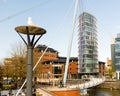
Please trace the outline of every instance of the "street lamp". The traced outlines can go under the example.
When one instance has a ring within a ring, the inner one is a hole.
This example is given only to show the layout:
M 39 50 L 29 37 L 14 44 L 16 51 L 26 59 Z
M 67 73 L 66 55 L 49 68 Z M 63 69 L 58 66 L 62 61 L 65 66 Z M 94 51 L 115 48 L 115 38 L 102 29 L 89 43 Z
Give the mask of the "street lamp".
M 15 29 L 19 36 L 20 36 L 27 47 L 27 96 L 32 96 L 32 76 L 33 68 L 32 70 L 33 66 L 33 50 L 35 46 L 38 41 L 42 36 L 42 35 L 46 33 L 46 30 L 42 28 L 36 26 L 32 26 L 28 25 L 30 26 L 19 26 L 15 28 Z M 21 34 L 25 34 L 27 36 L 27 40 L 25 40 Z M 35 41 L 35 37 L 38 36 L 38 37 Z

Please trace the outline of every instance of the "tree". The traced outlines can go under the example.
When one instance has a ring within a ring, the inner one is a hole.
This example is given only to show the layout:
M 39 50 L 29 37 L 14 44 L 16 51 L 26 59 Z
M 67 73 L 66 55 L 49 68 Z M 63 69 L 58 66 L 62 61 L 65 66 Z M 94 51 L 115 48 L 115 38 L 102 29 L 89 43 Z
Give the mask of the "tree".
M 11 55 L 11 59 L 10 57 L 7 61 L 6 59 L 7 62 L 5 62 L 6 69 L 7 68 L 9 64 L 9 70 L 5 71 L 8 73 L 6 73 L 7 75 L 5 76 L 10 76 L 14 81 L 16 83 L 16 87 L 17 86 L 19 82 L 21 84 L 26 77 L 26 50 L 25 46 L 21 43 L 18 43 L 20 44 L 16 46 L 12 46 Z
M 0 81 L 2 81 L 3 77 L 3 67 L 0 63 Z
M 114 65 L 112 63 L 110 67 L 109 65 L 108 75 L 112 78 L 114 74 L 115 70 Z

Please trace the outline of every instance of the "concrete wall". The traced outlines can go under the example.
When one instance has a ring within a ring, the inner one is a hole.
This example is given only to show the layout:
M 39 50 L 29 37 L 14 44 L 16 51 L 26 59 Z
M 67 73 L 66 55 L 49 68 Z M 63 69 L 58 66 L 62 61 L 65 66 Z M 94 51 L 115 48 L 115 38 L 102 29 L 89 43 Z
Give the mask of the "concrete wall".
M 99 88 L 103 88 L 114 89 L 120 89 L 120 81 L 113 81 L 109 82 L 105 82 L 98 86 Z

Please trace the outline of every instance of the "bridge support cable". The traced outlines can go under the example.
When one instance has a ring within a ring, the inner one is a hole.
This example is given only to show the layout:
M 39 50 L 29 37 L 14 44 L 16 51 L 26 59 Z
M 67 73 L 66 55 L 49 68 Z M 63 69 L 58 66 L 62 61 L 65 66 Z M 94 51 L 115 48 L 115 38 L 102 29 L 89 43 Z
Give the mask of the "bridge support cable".
M 76 15 L 78 7 L 78 0 L 76 0 L 74 11 L 73 20 L 72 24 L 72 28 L 71 32 L 70 37 L 68 48 L 67 57 L 65 67 L 65 71 L 63 80 L 63 84 L 66 85 L 67 74 L 68 70 L 69 61 L 71 50 L 73 38 L 74 28 L 75 27 Z
M 40 3 L 37 5 L 35 5 L 31 7 L 26 9 L 14 14 L 4 18 L 0 20 L 0 24 L 1 23 L 5 21 L 9 20 L 15 17 L 27 12 L 35 8 L 39 7 L 49 1 L 51 0 L 44 0 L 44 1 Z
M 33 72 L 37 66 L 44 55 L 48 48 L 48 46 L 47 46 L 43 53 L 40 57 L 39 59 L 33 68 Z M 18 96 L 18 94 L 19 94 L 26 83 L 27 81 L 27 79 L 25 79 L 25 80 L 21 87 L 17 92 L 16 96 Z

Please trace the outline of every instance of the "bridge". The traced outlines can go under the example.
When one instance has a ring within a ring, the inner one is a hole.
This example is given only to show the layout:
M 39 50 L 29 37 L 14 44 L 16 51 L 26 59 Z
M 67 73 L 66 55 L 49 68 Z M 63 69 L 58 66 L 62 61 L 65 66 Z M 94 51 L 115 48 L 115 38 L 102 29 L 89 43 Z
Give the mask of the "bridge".
M 71 83 L 73 84 L 70 83 L 65 86 L 66 87 L 59 88 L 59 86 L 52 86 L 52 85 L 47 87 L 43 87 L 37 88 L 36 92 L 38 93 L 36 94 L 41 94 L 43 96 L 55 96 L 55 94 L 51 94 L 53 93 L 50 91 L 57 90 L 69 90 L 76 89 L 80 89 L 80 93 L 82 94 L 86 93 L 87 90 L 85 89 L 91 88 L 98 85 L 103 83 L 105 80 L 105 78 L 89 78 L 85 80 L 89 80 L 90 81 L 86 81 L 82 83 L 77 83 L 75 84 Z M 9 89 L 8 91 L 1 91 L 1 95 L 7 95 L 9 93 Z M 12 94 L 14 94 L 14 96 L 18 96 L 15 94 L 19 91 L 17 90 L 12 90 Z M 21 92 L 18 93 L 22 93 L 22 89 Z
M 67 88 L 75 89 L 76 88 L 83 89 L 87 89 L 101 84 L 105 81 L 105 78 L 89 78 L 89 81 L 85 82 L 81 84 L 76 84 L 67 86 Z
M 72 90 L 77 89 L 78 90 L 79 89 L 80 90 L 80 94 L 82 95 L 86 95 L 87 93 L 87 89 L 88 89 L 101 84 L 105 81 L 105 78 L 90 78 L 86 79 L 90 81 L 87 81 L 83 82 L 85 83 L 72 84 L 68 84 L 64 87 L 58 88 L 60 87 L 53 87 L 55 86 L 48 88 L 50 87 L 46 88 L 44 88 L 50 91 L 58 91 L 62 90 L 60 91 L 67 90 Z M 43 94 L 47 94 L 47 96 L 56 96 L 55 95 L 54 93 L 54 95 L 48 92 L 47 92 L 44 90 L 40 88 L 38 89 L 41 93 L 42 94 L 44 95 L 42 96 L 46 96 L 46 95 Z M 70 95 L 65 95 L 68 96 Z

